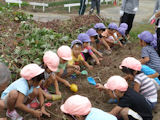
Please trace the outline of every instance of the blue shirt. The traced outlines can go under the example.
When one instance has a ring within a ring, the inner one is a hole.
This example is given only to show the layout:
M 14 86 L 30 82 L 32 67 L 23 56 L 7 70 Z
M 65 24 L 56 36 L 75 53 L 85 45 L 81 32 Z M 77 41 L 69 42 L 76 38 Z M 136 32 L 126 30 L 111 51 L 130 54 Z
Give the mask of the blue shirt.
M 156 73 L 156 71 L 148 66 L 146 65 L 142 65 L 141 71 L 146 75 L 151 75 Z M 156 78 L 154 78 L 156 82 L 160 85 L 160 81 L 157 76 Z
M 27 96 L 31 93 L 33 92 L 33 87 L 34 89 L 33 85 L 31 88 L 29 88 L 27 80 L 23 79 L 25 78 L 21 78 L 15 81 L 7 87 L 4 91 L 1 96 L 1 99 L 5 99 L 4 98 L 10 91 L 15 90 L 16 90 L 26 96 Z
M 91 111 L 90 112 L 85 119 L 86 120 L 116 120 L 118 119 L 114 116 L 108 113 L 96 108 L 91 108 Z

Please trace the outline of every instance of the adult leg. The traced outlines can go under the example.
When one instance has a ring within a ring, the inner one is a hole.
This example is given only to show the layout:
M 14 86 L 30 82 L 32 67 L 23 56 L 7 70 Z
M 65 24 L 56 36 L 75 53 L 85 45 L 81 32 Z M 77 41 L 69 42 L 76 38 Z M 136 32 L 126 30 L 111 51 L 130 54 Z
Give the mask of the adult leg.
M 100 0 L 96 0 L 96 4 L 97 14 L 100 15 Z
M 86 7 L 85 2 L 87 1 L 85 0 L 80 0 L 80 4 L 79 15 L 83 15 L 85 11 Z
M 157 52 L 160 57 L 160 28 L 157 28 L 157 32 L 156 30 L 157 36 Z
M 132 28 L 133 22 L 135 15 L 136 14 L 129 14 L 127 15 L 128 19 L 127 17 L 128 21 L 127 19 L 128 29 L 126 30 L 126 34 L 127 36 Z
M 90 16 L 92 14 L 95 8 L 96 4 L 96 0 L 91 0 L 91 8 L 89 12 Z

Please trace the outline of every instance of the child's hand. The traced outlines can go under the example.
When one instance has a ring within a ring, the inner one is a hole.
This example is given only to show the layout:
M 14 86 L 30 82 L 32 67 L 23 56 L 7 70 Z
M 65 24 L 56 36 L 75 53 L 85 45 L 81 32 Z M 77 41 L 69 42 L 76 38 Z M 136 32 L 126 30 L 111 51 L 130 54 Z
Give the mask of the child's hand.
M 80 67 L 78 65 L 74 65 L 74 68 L 79 71 L 80 71 Z
M 71 86 L 69 82 L 67 81 L 65 81 L 64 84 L 68 87 L 70 87 Z
M 42 112 L 38 110 L 35 110 L 33 113 L 33 114 L 35 117 L 40 118 L 42 116 Z
M 88 69 L 91 70 L 93 69 L 93 66 L 89 65 Z
M 61 95 L 61 92 L 60 91 L 56 91 L 57 96 L 58 95 Z
M 96 86 L 97 89 L 101 90 L 105 89 L 103 85 L 99 83 L 97 83 Z
M 99 60 L 96 64 L 99 65 L 100 65 L 100 64 Z
M 47 113 L 45 109 L 41 109 L 42 114 L 47 115 L 45 116 L 50 117 L 50 114 L 48 112 Z

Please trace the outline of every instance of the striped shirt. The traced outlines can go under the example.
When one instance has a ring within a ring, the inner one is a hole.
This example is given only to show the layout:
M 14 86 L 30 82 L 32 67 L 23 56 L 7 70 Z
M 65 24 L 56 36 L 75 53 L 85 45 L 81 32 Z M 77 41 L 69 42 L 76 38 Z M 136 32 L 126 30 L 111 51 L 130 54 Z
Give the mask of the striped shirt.
M 160 75 L 160 58 L 157 53 L 155 49 L 151 46 L 148 45 L 148 46 L 143 47 L 142 49 L 141 56 L 142 58 L 147 57 L 149 57 L 150 60 L 148 60 L 150 61 L 145 64 L 147 65 L 151 68 L 155 70 L 156 70 L 156 73 L 157 71 Z
M 138 83 L 140 85 L 140 89 L 139 93 L 142 95 L 148 100 L 152 103 L 157 102 L 157 91 L 156 87 L 153 82 L 152 79 L 147 76 L 143 73 L 139 73 L 141 74 L 136 75 L 134 79 L 134 81 Z

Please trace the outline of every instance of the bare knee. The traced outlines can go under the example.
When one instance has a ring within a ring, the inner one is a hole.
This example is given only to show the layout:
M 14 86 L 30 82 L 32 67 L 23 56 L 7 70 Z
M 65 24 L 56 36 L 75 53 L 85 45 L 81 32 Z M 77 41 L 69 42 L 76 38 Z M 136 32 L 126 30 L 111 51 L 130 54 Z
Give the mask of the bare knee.
M 33 91 L 29 96 L 32 100 L 33 99 L 39 95 L 39 90 L 38 89 L 40 88 L 34 88 Z
M 127 108 L 123 108 L 120 112 L 120 114 L 123 118 L 127 118 L 126 117 L 128 118 L 128 113 L 129 108 L 125 107 Z
M 9 97 L 8 95 L 9 99 L 13 100 L 17 99 L 18 95 L 18 91 L 17 90 L 13 90 L 9 92 Z

